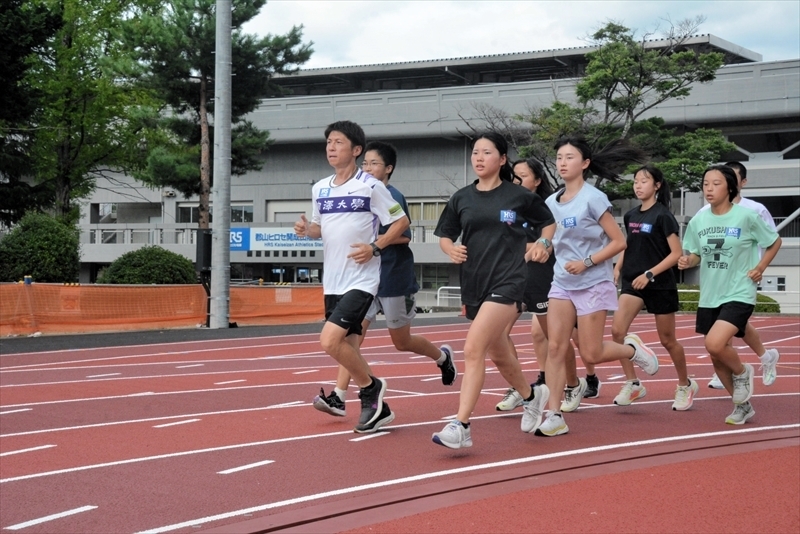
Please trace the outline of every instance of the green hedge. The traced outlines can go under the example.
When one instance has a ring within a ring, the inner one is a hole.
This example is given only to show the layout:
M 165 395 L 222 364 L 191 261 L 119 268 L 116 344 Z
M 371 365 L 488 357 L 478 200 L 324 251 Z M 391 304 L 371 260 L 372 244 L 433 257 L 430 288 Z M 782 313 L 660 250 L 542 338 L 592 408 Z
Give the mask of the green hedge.
M 19 222 L 10 233 L 0 240 L 0 282 L 16 282 L 22 280 L 27 275 L 31 275 L 34 282 L 63 283 L 78 281 L 80 269 L 80 252 L 79 233 L 76 226 L 42 213 L 28 213 Z
M 696 291 L 699 289 L 699 285 L 678 284 L 678 290 L 693 290 L 696 292 L 679 292 L 680 311 L 689 312 L 693 312 L 697 311 L 698 305 L 699 295 Z M 757 296 L 757 301 L 754 312 L 757 313 L 780 313 L 780 306 L 774 299 L 759 292 Z
M 97 283 L 102 284 L 193 284 L 199 282 L 192 262 L 185 257 L 157 246 L 146 246 L 137 250 L 129 252 L 121 256 L 116 260 L 98 276 Z

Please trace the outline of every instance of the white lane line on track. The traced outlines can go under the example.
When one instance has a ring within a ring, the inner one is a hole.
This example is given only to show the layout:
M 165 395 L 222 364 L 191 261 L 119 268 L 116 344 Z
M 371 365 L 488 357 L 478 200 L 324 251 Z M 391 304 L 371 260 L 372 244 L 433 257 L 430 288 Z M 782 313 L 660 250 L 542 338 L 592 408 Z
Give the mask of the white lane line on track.
M 188 368 L 201 367 L 205 365 L 206 364 L 200 363 L 198 364 L 182 365 L 174 367 L 177 369 L 183 369 Z
M 154 425 L 153 428 L 162 428 L 180 425 L 201 421 L 201 419 L 195 418 L 191 419 L 173 422 L 159 425 Z
M 97 508 L 98 506 L 88 505 L 82 507 L 50 515 L 40 518 L 9 526 L 3 528 L 6 530 L 18 530 L 65 517 L 92 510 Z
M 217 473 L 218 474 L 229 474 L 269 464 L 274 463 L 274 460 L 266 460 L 262 461 L 224 470 Z
M 388 432 L 377 432 L 370 434 L 366 435 L 355 438 L 350 439 L 349 441 L 353 442 L 357 442 L 366 440 L 381 436 L 391 434 Z
M 0 452 L 0 457 L 23 453 L 30 452 L 47 449 L 49 448 L 56 447 L 56 445 L 49 444 L 51 445 L 45 445 L 34 447 L 1 453 Z
M 427 378 L 424 378 L 419 381 L 423 382 L 427 382 L 431 381 L 440 380 L 440 377 L 431 377 Z
M 304 401 L 294 401 L 290 402 L 268 406 L 264 409 L 274 409 L 287 407 L 294 406 L 302 404 L 304 404 Z
M 119 376 L 123 373 L 105 373 L 107 374 L 91 375 L 86 376 L 87 379 L 92 378 L 102 378 L 115 376 Z
M 315 373 L 319 371 L 318 369 L 312 369 L 314 370 L 309 370 L 293 372 L 292 374 L 295 375 L 300 375 L 304 374 Z
M 423 355 L 415 355 L 417 356 L 412 356 L 408 359 L 419 359 L 428 358 L 427 356 Z
M 248 380 L 244 379 L 240 379 L 236 380 L 226 381 L 214 383 L 214 385 L 224 385 L 238 383 L 246 382 Z
M 512 466 L 576 455 L 589 454 L 614 450 L 706 438 L 773 430 L 800 428 L 800 424 L 792 424 L 767 427 L 742 429 L 675 436 L 577 449 L 462 467 L 432 472 L 389 480 L 318 493 L 214 515 L 155 528 L 143 531 L 137 534 L 157 534 L 200 525 L 211 522 L 296 504 L 314 501 L 330 497 L 356 493 L 371 490 L 459 474 Z
M 0 415 L 4 415 L 22 412 L 29 411 L 33 410 L 31 409 L 33 408 L 24 408 L 20 409 L 17 409 L 0 412 Z
M 609 376 L 606 380 L 612 381 L 617 380 L 624 378 L 625 378 L 626 375 L 622 374 L 623 375 L 615 375 Z
M 419 396 L 426 396 L 427 394 L 425 393 L 410 391 L 401 390 L 393 388 L 387 388 L 387 391 L 395 392 L 404 394 L 408 395 Z

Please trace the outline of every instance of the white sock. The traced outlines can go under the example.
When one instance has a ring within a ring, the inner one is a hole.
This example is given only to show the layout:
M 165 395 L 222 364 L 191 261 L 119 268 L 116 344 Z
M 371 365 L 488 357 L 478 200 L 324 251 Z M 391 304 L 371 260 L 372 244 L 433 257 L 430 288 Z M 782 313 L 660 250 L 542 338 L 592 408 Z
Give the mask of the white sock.
M 440 366 L 446 361 L 447 357 L 446 353 L 444 351 L 440 351 L 441 355 L 440 357 L 436 362 L 437 365 Z
M 335 386 L 334 391 L 341 401 L 342 400 L 344 403 L 346 396 L 346 390 L 343 390 Z

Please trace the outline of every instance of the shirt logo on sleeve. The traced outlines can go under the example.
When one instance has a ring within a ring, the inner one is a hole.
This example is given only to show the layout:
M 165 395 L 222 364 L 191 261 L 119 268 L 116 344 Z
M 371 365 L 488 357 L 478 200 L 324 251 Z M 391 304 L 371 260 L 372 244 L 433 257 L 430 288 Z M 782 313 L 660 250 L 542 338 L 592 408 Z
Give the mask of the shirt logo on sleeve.
M 572 228 L 577 226 L 577 221 L 576 217 L 572 216 L 574 217 L 568 217 L 559 222 L 559 226 L 563 227 L 564 228 Z
M 725 236 L 728 237 L 733 237 L 737 239 L 739 239 L 741 235 L 741 228 L 726 227 L 725 232 Z
M 516 220 L 516 212 L 512 210 L 500 210 L 500 221 L 510 225 L 514 224 Z
M 322 188 L 319 193 L 319 197 L 329 197 L 330 195 L 330 188 Z
M 389 208 L 389 215 L 394 216 L 398 214 L 403 212 L 402 208 L 400 204 L 396 204 Z

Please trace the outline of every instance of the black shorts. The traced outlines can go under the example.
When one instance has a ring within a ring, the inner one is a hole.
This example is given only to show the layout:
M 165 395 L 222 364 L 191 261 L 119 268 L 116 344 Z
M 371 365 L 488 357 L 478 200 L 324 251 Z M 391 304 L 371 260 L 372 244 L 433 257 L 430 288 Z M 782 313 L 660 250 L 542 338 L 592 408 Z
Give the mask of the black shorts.
M 663 289 L 650 289 L 648 286 L 641 290 L 637 290 L 624 283 L 620 293 L 630 295 L 642 299 L 648 312 L 656 315 L 665 314 L 669 314 L 677 312 L 680 308 L 677 287 L 675 290 Z
M 522 302 L 514 300 L 510 298 L 498 295 L 499 296 L 492 296 L 490 295 L 483 300 L 480 305 L 465 305 L 465 314 L 467 319 L 471 321 L 475 319 L 481 306 L 485 302 L 493 302 L 506 305 L 511 304 L 515 304 L 517 308 L 518 313 L 522 313 L 523 308 Z
M 727 302 L 716 308 L 698 308 L 696 319 L 696 332 L 705 335 L 709 332 L 717 320 L 721 320 L 727 322 L 736 326 L 738 330 L 734 337 L 742 338 L 745 334 L 745 329 L 748 321 L 754 310 L 754 305 L 737 302 Z
M 324 295 L 325 315 L 325 319 L 347 330 L 347 335 L 355 334 L 362 335 L 362 328 L 361 324 L 367 313 L 374 297 L 369 293 L 359 290 L 351 290 L 343 295 Z
M 527 266 L 526 281 L 526 287 L 523 297 L 523 301 L 528 311 L 538 315 L 542 315 L 547 314 L 549 300 L 548 295 L 551 287 L 554 271 L 555 257 L 552 255 L 546 263 L 528 262 Z

